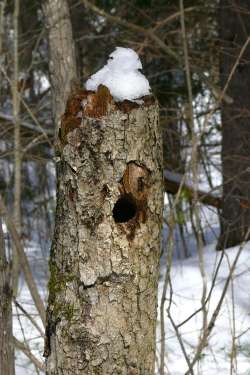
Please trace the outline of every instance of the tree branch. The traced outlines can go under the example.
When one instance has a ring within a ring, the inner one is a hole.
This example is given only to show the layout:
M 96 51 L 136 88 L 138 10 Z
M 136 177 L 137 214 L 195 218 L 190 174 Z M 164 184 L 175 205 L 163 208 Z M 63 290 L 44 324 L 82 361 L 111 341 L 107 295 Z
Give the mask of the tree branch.
M 54 133 L 53 129 L 49 129 L 41 128 L 35 125 L 25 121 L 21 121 L 20 124 L 23 127 L 37 133 L 45 135 L 44 134 L 44 133 L 48 136 L 53 136 L 54 134 Z M 6 114 L 5 114 L 2 112 L 0 112 L 0 119 L 11 123 L 13 126 L 14 124 L 14 120 L 13 116 Z
M 44 333 L 43 331 L 32 316 L 23 308 L 23 305 L 22 307 L 16 299 L 15 298 L 14 302 L 17 307 L 26 317 L 26 318 L 30 320 L 30 321 L 38 331 L 41 335 L 43 337 L 44 337 Z
M 193 198 L 196 193 L 197 197 L 197 200 L 206 205 L 209 205 L 217 208 L 221 208 L 222 206 L 222 199 L 221 197 L 217 197 L 213 195 L 212 194 L 201 190 L 197 190 L 197 191 L 190 185 L 186 183 L 183 183 L 182 189 L 187 193 L 187 197 L 191 199 L 193 199 Z M 164 180 L 165 190 L 167 193 L 174 194 L 174 195 L 177 193 L 183 178 L 183 175 L 173 172 L 166 170 L 164 172 Z
M 45 371 L 45 367 L 44 363 L 43 363 L 39 360 L 38 360 L 36 356 L 34 356 L 29 347 L 28 347 L 23 343 L 17 339 L 17 338 L 13 336 L 13 339 L 15 346 L 17 349 L 22 351 L 30 360 L 34 365 L 36 367 L 41 371 Z
M 90 9 L 96 13 L 108 19 L 109 20 L 126 28 L 140 33 L 145 34 L 161 48 L 166 54 L 170 56 L 176 61 L 180 61 L 180 57 L 169 47 L 154 33 L 153 29 L 146 29 L 142 27 L 132 23 L 120 18 L 119 16 L 115 16 L 110 14 L 106 12 L 102 9 L 89 2 L 88 0 L 82 0 L 82 2 L 85 6 L 86 7 Z
M 44 326 L 45 326 L 46 317 L 44 305 L 37 288 L 37 286 L 34 280 L 28 260 L 22 245 L 21 244 L 19 237 L 14 224 L 12 220 L 8 214 L 7 215 L 7 210 L 5 205 L 1 196 L 0 197 L 0 213 L 5 219 L 6 224 L 18 253 L 20 260 L 21 267 L 24 273 L 25 279 L 36 307 L 39 313 Z
M 98 14 L 110 21 L 114 23 L 118 24 L 130 30 L 138 32 L 143 34 L 149 37 L 152 41 L 156 43 L 161 50 L 167 54 L 165 55 L 172 57 L 175 62 L 182 64 L 182 57 L 173 51 L 173 49 L 167 46 L 165 42 L 154 33 L 155 28 L 147 29 L 127 21 L 117 16 L 112 15 L 106 12 L 102 9 L 93 4 L 87 0 L 82 0 L 82 2 L 85 7 L 90 9 L 97 14 Z M 212 92 L 216 98 L 220 97 L 222 90 L 217 86 L 214 83 L 210 82 L 209 78 L 201 71 L 199 67 L 192 63 L 192 65 L 196 70 L 196 72 L 206 84 Z M 224 93 L 223 100 L 229 104 L 233 103 L 232 102 L 232 98 L 225 94 Z

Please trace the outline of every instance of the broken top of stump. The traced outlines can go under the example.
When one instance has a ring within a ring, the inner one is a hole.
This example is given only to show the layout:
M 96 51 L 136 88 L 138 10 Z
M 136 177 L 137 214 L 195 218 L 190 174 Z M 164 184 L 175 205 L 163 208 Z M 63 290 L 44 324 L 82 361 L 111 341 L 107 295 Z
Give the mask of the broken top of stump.
M 103 85 L 99 85 L 97 92 L 81 89 L 79 88 L 74 90 L 74 91 L 67 101 L 64 115 L 62 116 L 61 127 L 59 134 L 60 141 L 64 146 L 67 142 L 67 137 L 68 133 L 81 126 L 82 120 L 85 118 L 95 118 L 97 119 L 108 115 L 113 110 L 118 110 L 122 112 L 127 113 L 142 106 L 148 107 L 156 102 L 155 96 L 151 95 L 145 96 L 135 101 L 125 100 L 121 102 L 115 102 L 108 88 Z

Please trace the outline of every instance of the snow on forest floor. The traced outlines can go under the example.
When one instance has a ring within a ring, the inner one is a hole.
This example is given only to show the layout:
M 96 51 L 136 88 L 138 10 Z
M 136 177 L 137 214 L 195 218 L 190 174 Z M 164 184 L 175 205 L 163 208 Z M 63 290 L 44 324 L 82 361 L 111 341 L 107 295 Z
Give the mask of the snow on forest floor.
M 13 322 L 13 329 L 15 337 L 26 344 L 32 349 L 32 353 L 43 363 L 43 346 L 44 342 L 38 330 L 33 325 L 30 320 L 26 318 L 22 312 L 13 305 L 13 313 L 14 317 Z M 37 247 L 35 243 L 30 243 L 28 248 L 26 248 L 26 253 L 28 256 L 31 268 L 36 282 L 38 286 L 41 297 L 45 302 L 47 295 L 47 261 L 45 258 L 41 258 L 41 251 Z M 19 291 L 17 300 L 21 305 L 35 320 L 43 332 L 43 326 L 33 302 L 32 298 L 24 280 L 23 275 L 21 275 L 19 283 Z M 43 374 L 43 372 L 37 372 L 35 368 L 27 357 L 20 351 L 16 351 L 16 375 L 28 375 Z
M 203 352 L 198 363 L 194 368 L 194 374 L 211 375 L 219 373 L 220 375 L 229 374 L 245 375 L 250 374 L 250 300 L 249 296 L 250 280 L 250 242 L 245 245 L 240 257 L 226 296 L 211 334 L 207 347 Z M 171 278 L 173 293 L 170 313 L 176 325 L 183 321 L 201 307 L 202 281 L 200 272 L 198 255 L 194 255 L 188 259 L 174 260 L 172 265 Z M 187 364 L 177 339 L 174 329 L 166 315 L 166 373 L 173 375 L 183 375 L 187 369 Z M 208 322 L 210 319 L 220 298 L 230 267 L 239 248 L 233 248 L 226 251 L 219 269 L 210 301 L 208 305 Z M 16 337 L 23 341 L 23 336 L 32 348 L 35 355 L 42 361 L 43 341 L 34 327 L 22 316 L 15 316 L 14 325 L 14 330 Z M 202 313 L 198 313 L 180 328 L 181 337 L 186 350 L 192 360 L 198 340 L 202 323 Z M 204 247 L 204 265 L 207 281 L 207 291 L 210 289 L 215 270 L 222 253 L 216 252 L 214 244 Z M 32 375 L 37 373 L 26 357 L 18 351 L 17 356 L 16 375 Z M 27 288 L 23 285 L 18 299 L 25 309 L 31 313 L 36 314 Z M 159 305 L 161 300 L 164 278 L 163 271 L 165 267 L 161 264 L 162 273 L 159 285 Z M 160 324 L 158 319 L 157 324 L 157 351 L 159 359 L 160 343 Z M 233 343 L 235 347 L 234 362 L 231 361 Z M 169 304 L 169 293 L 166 299 L 165 312 Z M 44 279 L 41 285 L 41 294 L 44 295 Z M 230 370 L 230 362 L 234 363 Z
M 217 319 L 211 333 L 207 348 L 202 353 L 199 363 L 194 369 L 195 374 L 230 374 L 245 375 L 250 374 L 250 300 L 249 296 L 250 278 L 250 243 L 246 243 L 242 252 Z M 171 281 L 173 292 L 170 313 L 175 325 L 180 324 L 201 307 L 202 283 L 198 255 L 181 261 L 174 260 L 171 271 Z M 166 367 L 171 375 L 179 375 L 184 374 L 188 367 L 172 324 L 166 316 Z M 231 265 L 239 249 L 239 247 L 226 250 L 223 257 L 208 306 L 208 321 L 209 321 L 219 301 Z M 196 349 L 202 326 L 202 312 L 196 314 L 185 324 L 179 329 L 187 353 L 192 361 Z M 207 281 L 207 292 L 210 290 L 216 267 L 222 255 L 221 251 L 216 253 L 214 244 L 204 248 L 204 265 Z M 158 358 L 160 349 L 160 325 L 158 322 L 157 343 Z M 235 357 L 231 370 L 230 365 L 233 343 L 235 347 Z M 161 297 L 163 286 L 163 276 L 159 285 L 159 301 Z M 168 292 L 165 307 L 165 312 L 168 307 L 170 297 Z

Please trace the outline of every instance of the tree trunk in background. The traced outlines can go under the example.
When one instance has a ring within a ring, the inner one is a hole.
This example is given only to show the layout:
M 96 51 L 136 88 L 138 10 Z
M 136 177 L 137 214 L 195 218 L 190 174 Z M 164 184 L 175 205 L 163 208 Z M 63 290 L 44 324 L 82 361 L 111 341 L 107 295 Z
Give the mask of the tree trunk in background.
M 13 215 L 16 228 L 19 235 L 21 234 L 21 174 L 22 162 L 21 145 L 20 112 L 20 99 L 18 90 L 19 74 L 19 18 L 20 4 L 19 0 L 14 0 L 14 12 L 13 16 L 14 34 L 14 45 L 13 52 L 14 68 L 13 72 L 12 93 L 13 119 L 14 117 L 14 196 Z M 17 250 L 13 247 L 12 265 L 13 289 L 13 296 L 16 297 L 17 296 L 20 267 L 19 259 Z
M 185 174 L 185 163 L 182 159 L 181 151 L 182 147 L 181 142 L 181 131 L 178 125 L 178 121 L 177 117 L 171 119 L 170 114 L 168 118 L 163 118 L 162 123 L 163 145 L 163 157 L 164 169 L 169 171 L 181 174 Z
M 10 265 L 6 259 L 5 246 L 3 233 L 2 226 L 2 221 L 0 216 L 0 374 L 9 375 L 15 375 L 15 354 L 13 342 L 12 337 L 12 297 L 11 276 L 11 272 Z M 2 1 L 0 4 L 0 56 L 2 56 L 3 51 L 4 27 L 4 17 L 5 11 L 6 1 Z M 0 73 L 0 81 L 2 77 Z
M 7 261 L 6 257 L 4 240 L 2 228 L 2 222 L 0 217 L 0 375 L 15 375 L 14 356 L 14 348 L 12 336 L 12 298 L 11 275 L 11 270 L 10 265 Z
M 68 4 L 67 0 L 45 0 L 43 8 L 48 31 L 50 62 L 50 74 L 51 78 L 50 80 L 52 88 L 52 102 L 53 118 L 55 122 L 55 134 L 57 135 L 60 124 L 61 117 L 65 110 L 65 105 L 72 88 L 72 83 L 77 79 L 77 73 L 75 51 L 72 33 L 72 28 Z
M 45 355 L 47 359 L 47 374 L 52 375 L 86 374 L 154 375 L 157 293 L 163 205 L 162 164 L 162 140 L 158 123 L 158 106 L 152 98 L 148 98 L 141 106 L 126 101 L 118 104 L 114 103 L 106 90 L 106 96 L 101 96 L 101 90 L 95 95 L 81 90 L 69 100 L 62 122 L 62 150 L 58 175 L 57 206 L 55 229 L 50 262 L 49 301 L 47 320 Z M 83 112 L 82 119 L 78 114 Z
M 222 161 L 223 183 L 223 203 L 221 227 L 221 236 L 218 245 L 218 249 L 225 248 L 237 245 L 243 241 L 250 224 L 250 149 L 249 145 L 250 137 L 250 113 L 249 108 L 250 72 L 250 46 L 249 44 L 230 82 L 227 93 L 233 100 L 233 104 L 227 104 L 224 100 L 222 103 Z M 226 84 L 230 73 L 243 46 L 250 34 L 250 4 L 249 0 L 221 0 L 219 17 L 221 48 L 220 67 L 221 84 L 223 89 Z

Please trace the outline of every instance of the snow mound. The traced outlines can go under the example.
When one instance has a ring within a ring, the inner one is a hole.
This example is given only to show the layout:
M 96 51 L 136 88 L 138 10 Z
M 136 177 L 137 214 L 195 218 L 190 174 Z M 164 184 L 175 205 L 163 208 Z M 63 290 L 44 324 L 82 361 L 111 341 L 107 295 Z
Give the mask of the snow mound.
M 98 86 L 101 84 L 109 88 L 111 94 L 116 101 L 122 101 L 126 99 L 132 101 L 150 94 L 150 86 L 148 81 L 144 75 L 138 70 L 143 68 L 139 57 L 136 52 L 129 48 L 116 47 L 115 51 L 110 54 L 109 59 L 106 65 L 96 73 L 89 78 L 86 83 L 86 89 L 88 90 L 97 91 Z

